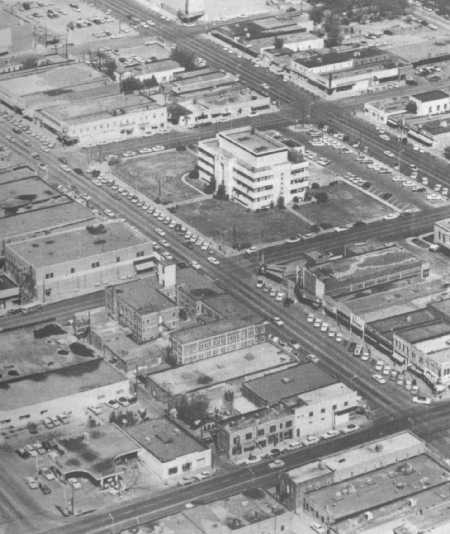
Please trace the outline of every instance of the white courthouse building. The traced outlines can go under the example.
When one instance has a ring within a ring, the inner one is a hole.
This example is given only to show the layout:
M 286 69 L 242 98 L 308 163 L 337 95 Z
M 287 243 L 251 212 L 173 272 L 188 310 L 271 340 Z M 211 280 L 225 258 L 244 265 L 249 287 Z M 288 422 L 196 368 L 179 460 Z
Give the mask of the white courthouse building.
M 251 127 L 243 127 L 218 133 L 215 138 L 199 142 L 198 157 L 199 178 L 208 183 L 215 179 L 217 189 L 222 183 L 229 199 L 240 203 L 247 208 L 253 210 L 258 210 L 275 206 L 281 197 L 286 204 L 296 199 L 302 201 L 309 186 L 308 177 L 308 164 L 305 160 L 301 149 L 291 150 L 282 143 Z

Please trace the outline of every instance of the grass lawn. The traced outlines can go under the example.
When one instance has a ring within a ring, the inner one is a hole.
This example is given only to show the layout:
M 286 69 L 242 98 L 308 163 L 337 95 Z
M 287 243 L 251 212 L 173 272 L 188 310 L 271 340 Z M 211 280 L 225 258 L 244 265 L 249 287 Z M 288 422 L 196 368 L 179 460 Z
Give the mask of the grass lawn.
M 357 221 L 366 221 L 381 218 L 392 211 L 392 210 L 372 197 L 353 187 L 343 182 L 337 182 L 336 184 L 322 188 L 314 191 L 322 191 L 327 193 L 329 199 L 324 203 L 312 203 L 300 207 L 299 212 L 316 224 L 321 225 L 340 226 L 353 223 Z
M 133 159 L 121 163 L 114 168 L 114 173 L 141 192 L 152 199 L 157 200 L 159 196 L 159 183 L 161 184 L 160 193 L 160 203 L 166 204 L 188 200 L 197 196 L 199 193 L 189 186 L 182 182 L 181 177 L 195 167 L 196 161 L 196 157 L 188 151 L 169 151 Z
M 208 199 L 204 201 L 189 205 L 179 206 L 176 213 L 181 218 L 204 234 L 220 242 L 224 242 L 228 245 L 233 245 L 233 240 L 242 246 L 277 241 L 301 233 L 308 233 L 310 226 L 294 215 L 284 210 L 275 209 L 268 211 L 257 213 L 250 212 L 237 203 L 212 199 Z

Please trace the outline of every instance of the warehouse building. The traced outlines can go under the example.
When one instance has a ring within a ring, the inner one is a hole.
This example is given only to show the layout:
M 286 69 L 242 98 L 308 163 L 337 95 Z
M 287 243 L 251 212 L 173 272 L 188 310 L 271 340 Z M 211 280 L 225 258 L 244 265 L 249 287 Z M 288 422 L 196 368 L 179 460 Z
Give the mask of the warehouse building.
M 106 286 L 136 277 L 140 270 L 140 266 L 153 259 L 153 243 L 121 222 L 112 222 L 105 224 L 92 224 L 21 241 L 5 244 L 5 269 L 21 287 L 23 298 L 30 300 L 35 299 L 45 302 L 59 300 L 94 291 Z

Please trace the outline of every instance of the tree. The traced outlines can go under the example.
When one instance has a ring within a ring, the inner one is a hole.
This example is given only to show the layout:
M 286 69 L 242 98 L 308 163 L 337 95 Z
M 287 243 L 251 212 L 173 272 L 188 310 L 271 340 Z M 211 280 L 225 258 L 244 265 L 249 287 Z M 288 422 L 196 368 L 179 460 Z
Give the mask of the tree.
M 197 166 L 189 172 L 189 179 L 198 179 L 199 175 L 199 171 Z
M 322 191 L 317 191 L 319 192 L 315 193 L 315 197 L 318 203 L 324 203 L 328 201 L 328 195 L 326 192 Z
M 278 198 L 277 203 L 277 208 L 280 209 L 280 210 L 285 208 L 285 201 L 283 196 L 281 194 Z
M 339 16 L 331 13 L 327 15 L 324 24 L 324 30 L 326 34 L 326 43 L 328 47 L 339 46 L 342 42 L 342 34 Z
M 189 398 L 188 396 L 184 395 L 176 399 L 175 406 L 177 413 L 177 417 L 188 424 L 192 424 L 196 420 L 202 420 L 206 419 L 209 406 L 209 400 L 205 395 L 199 394 Z
M 445 158 L 450 160 L 450 146 L 446 146 L 444 150 L 444 154 Z
M 38 64 L 38 60 L 37 56 L 31 55 L 29 55 L 22 59 L 22 66 L 24 70 L 29 69 L 35 68 Z
M 310 18 L 316 25 L 321 23 L 322 22 L 324 17 L 324 13 L 323 8 L 319 7 L 315 6 L 317 7 L 314 7 L 310 10 L 309 15 Z
M 178 44 L 173 50 L 171 54 L 171 59 L 177 62 L 183 67 L 184 67 L 186 71 L 194 70 L 196 66 L 195 55 L 191 52 L 182 48 Z
M 417 105 L 414 101 L 410 100 L 407 104 L 406 107 L 406 111 L 410 113 L 415 114 L 417 113 Z
M 284 39 L 278 36 L 277 35 L 274 39 L 274 45 L 275 49 L 279 50 L 283 48 L 284 44 Z
M 205 193 L 208 194 L 212 194 L 215 192 L 216 186 L 216 182 L 215 177 L 212 177 L 209 183 L 205 188 Z
M 128 94 L 138 90 L 142 89 L 143 85 L 141 81 L 139 79 L 132 77 L 127 77 L 121 81 L 121 92 Z
M 143 86 L 146 88 L 152 88 L 158 86 L 158 82 L 155 76 L 154 75 L 150 78 L 146 78 L 143 83 Z
M 217 199 L 222 200 L 226 200 L 227 197 L 224 183 L 222 182 L 221 182 L 218 187 L 217 190 L 216 195 L 215 195 Z

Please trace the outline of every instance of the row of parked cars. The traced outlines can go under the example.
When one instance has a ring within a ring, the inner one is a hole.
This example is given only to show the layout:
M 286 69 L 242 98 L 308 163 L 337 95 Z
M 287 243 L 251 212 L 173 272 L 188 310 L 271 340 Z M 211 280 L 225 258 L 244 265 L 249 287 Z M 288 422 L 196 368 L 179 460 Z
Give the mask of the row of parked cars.
M 137 150 L 138 151 L 130 150 L 124 151 L 121 155 L 121 157 L 126 159 L 138 156 L 139 155 L 143 155 L 158 152 L 164 151 L 166 146 L 160 145 L 156 145 L 154 146 L 144 147 Z M 117 159 L 120 157 L 114 154 L 110 154 L 107 159 Z

